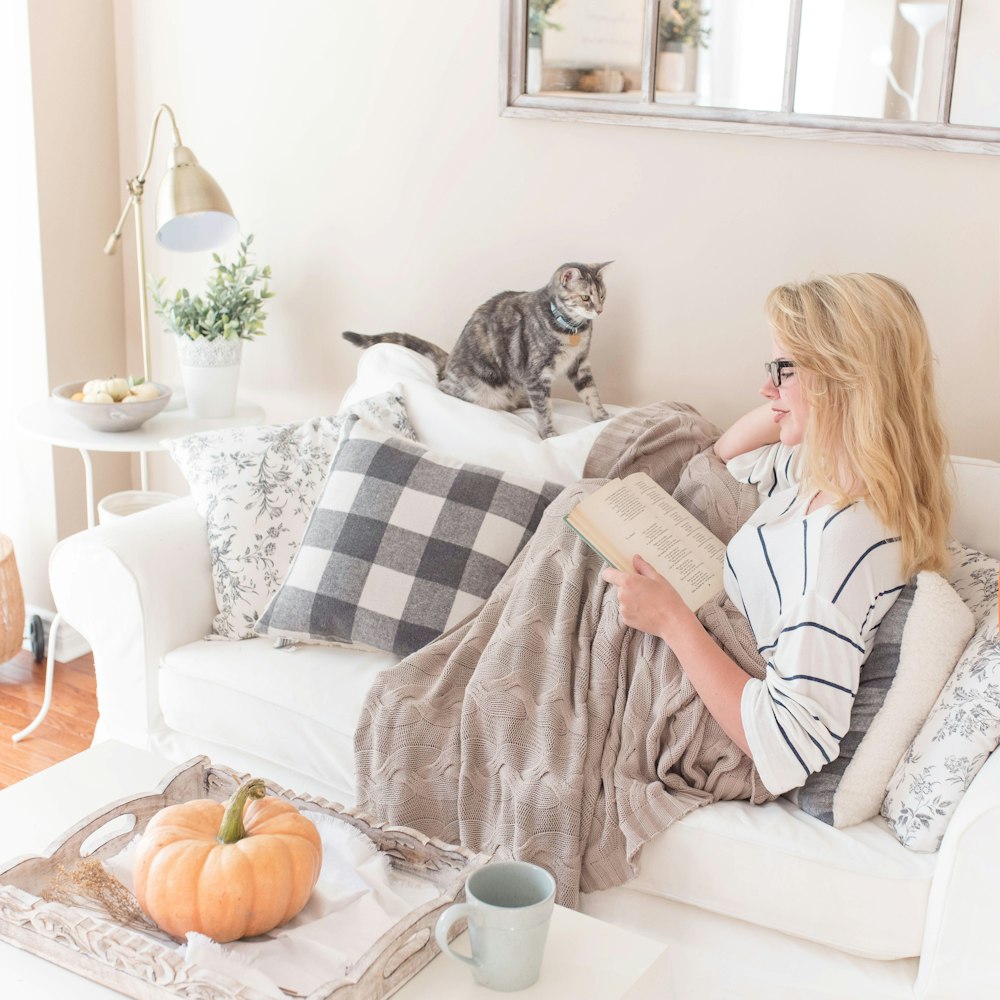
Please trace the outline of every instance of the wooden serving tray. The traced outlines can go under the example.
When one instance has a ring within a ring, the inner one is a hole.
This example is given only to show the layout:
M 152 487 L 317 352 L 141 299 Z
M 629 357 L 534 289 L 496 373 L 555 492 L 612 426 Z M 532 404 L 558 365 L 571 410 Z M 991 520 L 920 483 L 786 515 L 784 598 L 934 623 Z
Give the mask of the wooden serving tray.
M 18 859 L 0 871 L 0 939 L 128 996 L 145 1000 L 182 997 L 192 1000 L 262 1000 L 263 994 L 216 972 L 186 965 L 172 946 L 156 935 L 125 927 L 98 912 L 40 898 L 61 865 L 70 870 L 83 857 L 107 858 L 116 855 L 165 806 L 204 797 L 224 802 L 246 777 L 199 756 L 174 769 L 152 793 L 114 803 L 79 822 L 41 855 Z M 449 904 L 464 899 L 465 879 L 489 858 L 426 836 L 411 828 L 373 825 L 364 816 L 326 800 L 293 793 L 267 781 L 268 791 L 298 806 L 335 816 L 369 837 L 379 851 L 387 855 L 395 871 L 432 883 L 440 895 L 408 913 L 342 975 L 310 993 L 303 1000 L 380 1000 L 393 994 L 439 953 L 433 932 L 439 915 Z M 115 834 L 102 840 L 101 831 L 115 820 Z M 117 833 L 131 816 L 135 823 Z

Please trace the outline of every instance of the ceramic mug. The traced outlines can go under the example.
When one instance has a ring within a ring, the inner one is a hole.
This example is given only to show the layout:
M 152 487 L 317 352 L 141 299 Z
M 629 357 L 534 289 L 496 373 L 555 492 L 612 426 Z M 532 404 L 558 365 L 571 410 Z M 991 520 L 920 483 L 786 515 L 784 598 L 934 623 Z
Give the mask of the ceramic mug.
M 549 871 L 530 863 L 515 861 L 491 863 L 473 873 L 466 882 L 466 903 L 451 905 L 441 915 L 436 926 L 436 941 L 444 953 L 470 966 L 476 983 L 496 990 L 513 991 L 527 988 L 538 979 L 554 902 L 556 883 Z M 464 917 L 467 921 L 472 955 L 467 957 L 453 950 L 448 941 L 448 932 L 454 923 Z

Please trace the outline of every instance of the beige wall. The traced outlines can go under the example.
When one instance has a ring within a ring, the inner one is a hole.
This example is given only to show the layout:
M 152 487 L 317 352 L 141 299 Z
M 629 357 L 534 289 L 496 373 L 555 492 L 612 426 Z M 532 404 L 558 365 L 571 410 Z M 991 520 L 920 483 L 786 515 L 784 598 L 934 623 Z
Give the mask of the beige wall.
M 473 307 L 500 289 L 538 287 L 564 259 L 615 260 L 607 275 L 610 299 L 595 336 L 594 367 L 605 398 L 622 404 L 685 398 L 723 424 L 753 403 L 768 342 L 761 304 L 769 288 L 781 281 L 827 270 L 878 270 L 906 282 L 924 309 L 940 359 L 940 387 L 955 451 L 1000 459 L 1000 158 L 896 148 L 507 119 L 498 116 L 498 5 L 460 0 L 266 3 L 256 0 L 156 4 L 115 0 L 122 176 L 140 158 L 150 115 L 158 102 L 173 104 L 184 139 L 227 190 L 245 232 L 255 232 L 261 257 L 275 272 L 269 336 L 244 350 L 242 393 L 259 400 L 275 420 L 334 408 L 357 359 L 339 331 L 407 330 L 450 347 Z M 149 268 L 175 285 L 200 281 L 211 261 L 152 251 Z M 153 333 L 158 370 L 177 376 L 172 344 L 166 334 Z M 154 480 L 175 485 L 166 459 L 154 468 Z M 160 177 L 165 148 L 153 164 Z
M 67 295 L 82 295 L 103 329 L 121 329 L 120 304 L 130 331 L 138 326 L 132 239 L 123 240 L 123 256 L 109 285 L 105 258 L 92 256 L 116 217 L 124 179 L 138 171 L 156 104 L 171 103 L 185 141 L 224 186 L 246 232 L 256 233 L 260 260 L 272 265 L 275 277 L 269 336 L 245 350 L 242 393 L 261 402 L 274 420 L 332 410 L 352 376 L 357 354 L 339 338 L 340 331 L 405 329 L 450 347 L 473 307 L 500 289 L 538 287 L 564 259 L 611 259 L 608 307 L 598 326 L 592 362 L 607 401 L 636 404 L 663 398 L 685 399 L 723 425 L 753 403 L 768 342 L 760 304 L 774 283 L 827 270 L 878 270 L 910 286 L 926 314 L 940 361 L 941 394 L 955 452 L 1000 459 L 1000 158 L 882 147 L 509 119 L 498 116 L 499 15 L 496 3 L 298 0 L 280 5 L 256 0 L 141 2 L 137 0 L 62 0 L 57 5 L 69 27 L 47 74 L 70 109 L 39 139 L 41 188 L 58 180 L 67 188 L 59 215 L 43 221 L 43 233 L 66 240 L 56 221 L 81 204 L 80 165 L 95 180 L 105 167 L 84 157 L 117 159 L 118 182 L 60 252 Z M 146 240 L 150 271 L 176 285 L 201 286 L 211 258 L 165 254 L 153 244 L 151 209 Z M 179 380 L 173 342 L 154 328 L 153 358 L 158 377 Z M 151 486 L 184 490 L 168 458 L 152 462 Z M 51 302 L 61 311 L 57 343 L 73 344 L 74 298 Z M 165 132 L 159 139 L 149 185 L 156 188 L 170 143 Z M 138 334 L 129 335 L 128 369 L 141 369 Z M 117 141 L 107 114 L 117 102 Z M 74 31 L 92 45 L 69 45 Z M 62 366 L 74 378 L 82 360 Z
M 106 260 L 99 251 L 119 212 L 112 0 L 14 0 L 1 6 L 0 26 L 5 152 L 0 170 L 5 183 L 4 238 L 0 256 L 5 314 L 0 329 L 0 416 L 6 429 L 0 442 L 0 530 L 13 537 L 26 601 L 38 607 L 51 607 L 47 576 L 48 554 L 56 539 L 86 526 L 83 465 L 77 453 L 54 449 L 14 429 L 20 412 L 62 382 L 121 371 L 124 364 L 121 266 Z M 95 487 L 101 493 L 129 487 L 131 478 L 128 457 L 95 456 Z
M 121 211 L 126 191 L 117 174 L 117 109 L 115 103 L 115 68 L 112 0 L 29 0 L 31 60 L 47 365 L 50 386 L 83 379 L 105 377 L 125 371 L 125 343 L 121 262 L 104 256 L 101 250 Z M 83 462 L 74 450 L 54 449 L 57 527 L 60 538 L 87 526 Z M 129 457 L 95 453 L 93 460 L 95 490 L 97 497 L 132 485 Z

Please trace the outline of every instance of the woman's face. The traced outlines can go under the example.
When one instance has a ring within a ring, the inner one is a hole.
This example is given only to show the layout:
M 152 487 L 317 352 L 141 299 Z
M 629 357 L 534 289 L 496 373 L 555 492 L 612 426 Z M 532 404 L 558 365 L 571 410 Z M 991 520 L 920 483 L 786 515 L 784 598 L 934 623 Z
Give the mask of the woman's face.
M 803 441 L 808 417 L 808 406 L 801 392 L 800 375 L 794 367 L 781 367 L 780 372 L 781 387 L 775 387 L 770 374 L 766 374 L 759 393 L 771 402 L 771 408 L 775 421 L 779 427 L 779 435 L 781 443 L 791 446 L 798 445 Z M 779 343 L 773 342 L 772 361 L 793 361 Z

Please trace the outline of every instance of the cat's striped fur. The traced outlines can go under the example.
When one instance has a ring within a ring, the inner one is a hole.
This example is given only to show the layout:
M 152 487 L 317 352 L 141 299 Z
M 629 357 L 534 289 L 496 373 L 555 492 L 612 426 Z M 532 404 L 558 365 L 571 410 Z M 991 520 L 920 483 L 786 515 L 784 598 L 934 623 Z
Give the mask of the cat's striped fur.
M 380 343 L 399 344 L 431 358 L 437 366 L 442 392 L 494 409 L 511 410 L 530 405 L 535 413 L 540 435 L 547 438 L 555 433 L 552 420 L 551 386 L 554 379 L 565 373 L 597 421 L 610 417 L 600 400 L 588 359 L 594 320 L 603 310 L 606 291 L 601 272 L 610 262 L 590 265 L 572 262 L 559 266 L 546 286 L 531 292 L 501 292 L 476 309 L 466 324 L 451 353 L 423 339 L 402 332 L 368 336 L 346 331 L 343 337 L 362 349 Z

